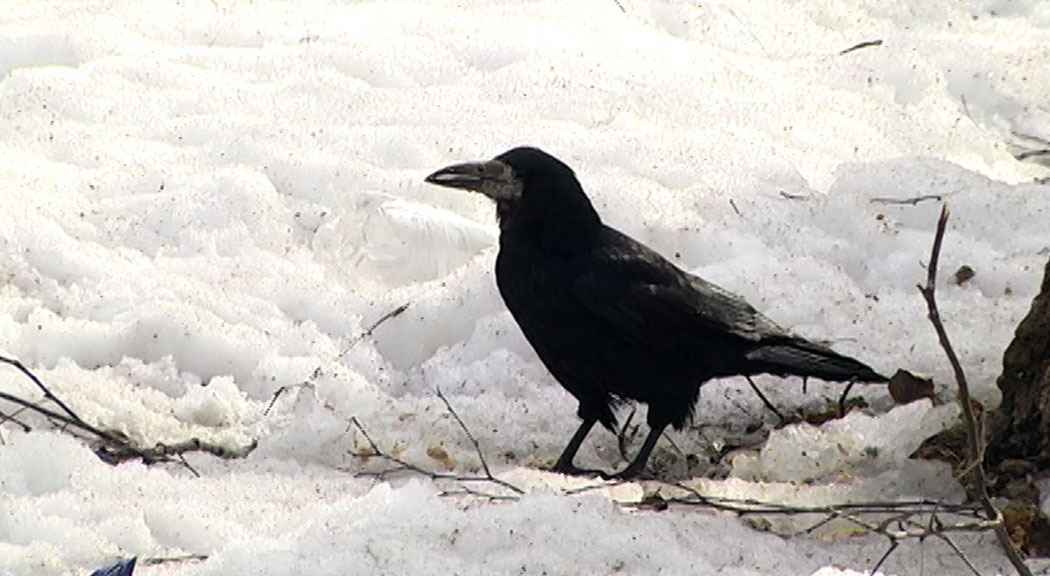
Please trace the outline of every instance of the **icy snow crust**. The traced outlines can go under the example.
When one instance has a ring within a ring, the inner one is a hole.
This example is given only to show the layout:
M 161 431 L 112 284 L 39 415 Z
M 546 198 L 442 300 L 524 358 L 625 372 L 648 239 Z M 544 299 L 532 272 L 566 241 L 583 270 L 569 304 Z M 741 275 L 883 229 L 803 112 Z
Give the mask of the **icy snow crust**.
M 879 538 L 784 538 L 755 530 L 731 516 L 675 506 L 663 513 L 621 506 L 643 494 L 639 484 L 566 496 L 563 489 L 585 482 L 543 473 L 576 427 L 575 403 L 544 370 L 501 303 L 491 274 L 497 236 L 492 207 L 483 199 L 422 184 L 425 174 L 450 162 L 489 157 L 518 144 L 539 145 L 572 165 L 606 221 L 655 248 L 681 266 L 742 295 L 777 322 L 891 373 L 900 365 L 933 375 L 944 398 L 951 380 L 914 285 L 923 280 L 938 203 L 888 204 L 885 200 L 933 196 L 951 201 L 954 215 L 945 241 L 939 296 L 943 314 L 980 400 L 994 405 L 1001 352 L 1034 294 L 1049 247 L 1050 193 L 1046 166 L 1016 161 L 1011 154 L 1049 138 L 1050 6 L 1037 0 L 997 1 L 695 3 L 635 0 L 558 2 L 57 2 L 8 0 L 0 14 L 0 350 L 21 359 L 86 420 L 148 445 L 197 438 L 233 447 L 259 442 L 249 459 L 225 462 L 197 454 L 188 457 L 201 478 L 176 465 L 104 465 L 81 442 L 57 433 L 0 427 L 0 574 L 83 574 L 117 556 L 207 555 L 209 560 L 138 567 L 141 574 L 851 574 L 871 567 L 886 548 Z M 775 431 L 762 450 L 734 454 L 729 479 L 698 481 L 716 494 L 818 504 L 848 499 L 959 498 L 959 489 L 944 466 L 905 460 L 917 444 L 957 418 L 954 406 L 921 402 L 894 409 L 882 390 L 868 390 L 870 410 L 818 428 L 802 425 Z M 435 393 L 439 387 L 471 429 L 496 473 L 528 491 L 519 501 L 494 503 L 439 494 L 450 486 L 404 475 L 383 481 L 354 474 L 383 469 L 349 419 L 356 417 L 379 446 L 425 468 L 476 474 L 480 459 Z M 747 426 L 774 421 L 745 383 L 728 379 L 703 388 L 695 428 L 669 435 L 685 453 L 704 455 Z M 958 574 L 966 569 L 947 547 L 931 542 L 904 544 L 882 567 L 888 573 Z M 836 400 L 841 386 L 763 378 L 757 383 L 784 411 Z M 594 431 L 577 463 L 611 470 L 623 466 L 611 434 Z M 1004 566 L 989 539 L 969 542 L 970 558 L 989 573 Z M 3 369 L 0 390 L 35 400 L 40 394 L 21 374 Z M 949 278 L 964 263 L 978 274 L 960 287 Z M 407 302 L 407 310 L 360 337 L 377 320 Z M 674 461 L 675 449 L 663 441 L 654 460 Z M 884 43 L 839 55 L 847 47 L 877 38 Z

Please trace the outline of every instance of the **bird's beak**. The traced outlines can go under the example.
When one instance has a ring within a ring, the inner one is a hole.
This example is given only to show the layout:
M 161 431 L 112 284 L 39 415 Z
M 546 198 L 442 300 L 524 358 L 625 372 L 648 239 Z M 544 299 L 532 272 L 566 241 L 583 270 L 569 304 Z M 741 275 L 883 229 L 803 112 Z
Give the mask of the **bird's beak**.
M 463 189 L 481 193 L 497 201 L 514 201 L 521 197 L 522 183 L 515 176 L 510 166 L 498 160 L 489 161 L 462 163 L 448 166 L 433 173 L 425 178 L 425 182 L 441 186 Z

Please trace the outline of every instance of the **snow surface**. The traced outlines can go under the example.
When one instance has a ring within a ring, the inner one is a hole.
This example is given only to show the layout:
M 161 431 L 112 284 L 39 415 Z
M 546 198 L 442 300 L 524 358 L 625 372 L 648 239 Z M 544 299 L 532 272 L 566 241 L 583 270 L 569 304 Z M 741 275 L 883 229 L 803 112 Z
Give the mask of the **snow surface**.
M 951 399 L 950 376 L 914 285 L 923 280 L 939 202 L 885 203 L 930 195 L 952 202 L 938 294 L 943 315 L 980 400 L 994 405 L 1001 352 L 1034 294 L 1050 247 L 1048 167 L 1012 156 L 1050 141 L 1050 4 L 1037 0 L 687 2 L 648 0 L 556 2 L 251 2 L 218 0 L 173 2 L 6 0 L 0 11 L 0 350 L 23 361 L 87 421 L 148 445 L 198 438 L 236 448 L 259 441 L 248 459 L 224 461 L 200 454 L 187 455 L 199 478 L 180 465 L 104 464 L 82 443 L 20 413 L 36 430 L 0 424 L 0 574 L 85 574 L 119 556 L 209 558 L 137 567 L 138 574 L 854 574 L 874 566 L 887 542 L 872 536 L 785 537 L 756 530 L 733 515 L 677 506 L 661 512 L 622 505 L 644 494 L 640 484 L 565 494 L 580 482 L 536 470 L 554 460 L 576 425 L 574 402 L 543 369 L 500 301 L 491 273 L 496 236 L 492 207 L 484 199 L 422 184 L 425 174 L 450 162 L 486 158 L 522 143 L 543 147 L 572 165 L 606 221 L 654 247 L 684 268 L 737 292 L 781 324 L 890 372 L 901 366 L 933 375 L 943 399 Z M 922 402 L 894 408 L 882 390 L 868 389 L 869 410 L 819 428 L 802 425 L 775 431 L 763 450 L 736 453 L 727 479 L 697 481 L 718 494 L 816 504 L 845 500 L 961 497 L 947 467 L 905 459 L 916 444 L 957 417 L 952 404 Z M 688 473 L 675 455 L 708 453 L 750 426 L 774 422 L 745 383 L 734 379 L 705 385 L 695 426 L 661 441 L 653 464 Z M 476 476 L 480 458 L 436 394 L 439 387 L 472 431 L 495 473 L 528 492 L 514 502 L 441 495 L 459 485 L 408 474 L 380 479 L 356 473 L 384 469 L 350 419 L 355 416 L 381 448 L 428 469 Z M 887 574 L 959 574 L 967 569 L 943 543 L 908 541 L 882 565 Z M 782 410 L 820 406 L 839 397 L 841 386 L 762 378 L 757 382 Z M 623 467 L 613 436 L 596 430 L 580 452 L 580 465 Z M 988 537 L 960 540 L 985 573 L 1008 569 Z M 37 401 L 42 395 L 20 373 L 0 370 L 0 391 Z M 950 277 L 964 263 L 977 273 L 958 286 Z M 377 320 L 407 302 L 407 310 L 362 336 Z M 839 54 L 871 39 L 883 44 Z

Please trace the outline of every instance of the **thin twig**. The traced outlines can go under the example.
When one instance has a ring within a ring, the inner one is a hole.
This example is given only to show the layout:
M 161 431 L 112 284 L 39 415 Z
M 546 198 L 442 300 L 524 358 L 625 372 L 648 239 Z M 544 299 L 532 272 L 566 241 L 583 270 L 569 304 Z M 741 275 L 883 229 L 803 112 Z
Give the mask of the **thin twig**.
M 139 561 L 139 565 L 158 565 L 176 563 L 203 561 L 208 559 L 208 555 L 189 554 L 184 556 L 150 558 Z
M 1050 156 L 1050 149 L 1035 149 L 1021 152 L 1014 155 L 1015 159 L 1020 160 L 1018 161 L 1026 160 L 1029 158 L 1039 156 Z
M 964 94 L 960 94 L 960 101 L 963 107 L 963 110 L 966 117 L 972 121 L 970 122 L 976 123 L 972 117 Z
M 940 532 L 933 532 L 932 534 L 943 541 L 961 558 L 968 568 L 972 571 L 975 576 L 982 576 L 979 571 L 954 541 L 948 536 Z
M 253 441 L 245 446 L 233 448 L 200 440 L 196 437 L 187 440 L 171 444 L 159 443 L 150 448 L 139 448 L 126 444 L 112 448 L 103 448 L 100 455 L 104 460 L 115 463 L 135 458 L 140 458 L 147 463 L 162 461 L 169 461 L 173 457 L 181 458 L 184 454 L 192 452 L 204 452 L 223 459 L 238 459 L 246 457 L 257 447 L 257 441 Z M 196 471 L 186 463 L 191 472 L 199 476 Z
M 758 396 L 765 406 L 777 416 L 781 424 L 787 421 L 784 416 L 762 392 L 750 376 L 744 375 L 745 378 L 753 390 Z
M 948 504 L 924 500 L 904 502 L 842 504 L 815 507 L 786 505 L 728 498 L 702 496 L 695 489 L 679 484 L 669 484 L 690 493 L 692 499 L 674 498 L 663 500 L 663 504 L 693 504 L 737 513 L 741 516 L 754 515 L 758 516 L 820 514 L 826 516 L 815 524 L 792 535 L 810 534 L 836 520 L 848 522 L 870 533 L 885 536 L 889 541 L 889 547 L 871 570 L 872 574 L 879 569 L 905 539 L 915 539 L 921 541 L 931 536 L 942 539 L 972 571 L 973 564 L 946 533 L 951 532 L 979 532 L 998 529 L 1001 525 L 1000 521 L 983 519 L 980 508 L 973 504 Z M 939 520 L 934 522 L 916 521 L 914 517 L 939 513 L 970 519 L 974 517 L 978 520 L 947 524 Z M 890 515 L 876 523 L 865 520 L 863 516 L 870 515 L 883 516 Z
M 405 471 L 417 474 L 435 480 L 450 480 L 462 483 L 475 482 L 486 482 L 498 485 L 518 494 L 523 494 L 524 490 L 505 481 L 494 477 L 490 474 L 486 476 L 465 476 L 448 473 L 436 472 L 411 463 L 395 456 L 385 453 L 371 437 L 365 428 L 356 417 L 351 417 L 349 425 L 357 429 L 365 439 L 372 453 L 360 455 L 368 457 L 376 457 L 396 465 L 396 468 L 375 472 L 358 472 L 357 476 L 374 476 L 380 479 L 393 472 Z
M 286 392 L 293 389 L 300 389 L 306 387 L 311 387 L 314 385 L 310 382 L 303 382 L 296 384 L 284 385 L 278 388 L 273 395 L 268 405 L 262 414 L 268 415 L 278 399 Z
M 186 459 L 184 453 L 178 453 L 175 458 L 195 477 L 200 479 L 201 475 Z
M 446 496 L 450 497 L 459 496 L 470 496 L 488 499 L 491 501 L 515 501 L 519 499 L 518 495 L 495 494 L 479 491 L 467 486 L 463 486 L 454 490 L 444 490 L 439 492 L 439 496 Z
M 362 435 L 370 446 L 371 453 L 363 456 L 371 457 L 374 456 L 397 465 L 401 469 L 417 473 L 435 479 L 449 476 L 447 475 L 431 471 L 414 465 L 395 456 L 390 455 L 382 451 L 363 426 L 355 416 L 350 419 L 349 426 L 355 427 Z M 389 471 L 377 473 L 380 477 Z
M 1036 142 L 1045 146 L 1050 146 L 1050 139 L 1039 136 L 1032 134 L 1025 133 L 1015 130 L 1011 130 L 1012 135 L 1019 138 Z
M 480 461 L 487 479 L 519 494 L 524 494 L 523 490 L 511 484 L 497 478 L 493 476 L 477 440 L 454 409 L 451 404 L 444 395 L 439 386 L 436 393 L 473 445 Z
M 869 571 L 870 574 L 876 574 L 881 566 L 885 561 L 896 549 L 899 545 L 899 540 L 892 538 L 890 540 L 890 547 Z
M 27 424 L 17 419 L 16 416 L 26 409 L 22 408 L 17 410 L 12 414 L 6 414 L 0 411 L 0 426 L 7 422 L 11 422 L 19 426 L 23 432 L 27 433 L 32 431 L 32 428 Z
M 72 417 L 65 414 L 61 414 L 46 408 L 42 407 L 18 397 L 4 392 L 0 392 L 0 399 L 22 406 L 27 409 L 90 434 L 105 442 L 114 446 L 126 446 L 128 443 L 124 440 L 108 432 L 99 429 L 74 416 Z
M 931 200 L 942 201 L 944 196 L 933 194 L 909 198 L 874 197 L 868 200 L 870 203 L 877 204 L 905 205 L 916 205 L 921 202 Z
M 854 51 L 869 47 L 874 47 L 882 45 L 883 41 L 884 40 L 879 39 L 875 40 L 861 42 L 843 50 L 838 53 L 840 55 L 844 55 Z
M 134 446 L 125 438 L 91 425 L 77 417 L 59 413 L 5 392 L 0 392 L 0 399 L 19 405 L 26 409 L 91 435 L 104 444 L 96 450 L 96 454 L 106 462 L 113 464 L 132 459 L 141 459 L 148 464 L 163 461 L 170 461 L 171 457 L 189 452 L 200 451 L 207 452 L 221 458 L 240 458 L 245 456 L 255 448 L 256 442 L 241 448 L 230 448 L 205 442 L 195 438 L 171 445 L 159 444 L 151 448 L 142 448 Z
M 1031 572 L 1025 564 L 1013 543 L 1005 526 L 1001 521 L 1001 514 L 991 501 L 988 492 L 988 485 L 983 463 L 983 438 L 979 434 L 979 429 L 970 396 L 966 375 L 954 350 L 939 314 L 935 296 L 937 267 L 942 243 L 950 213 L 949 205 L 945 203 L 940 214 L 934 239 L 928 271 L 926 285 L 918 287 L 926 302 L 928 311 L 928 317 L 937 334 L 939 342 L 952 368 L 958 388 L 958 397 L 963 413 L 967 439 L 967 465 L 972 467 L 970 472 L 973 482 L 974 495 L 989 518 L 997 520 L 995 532 L 998 539 L 1012 565 L 1023 576 L 1031 576 Z
M 407 310 L 411 302 L 401 305 L 389 312 L 383 315 L 363 332 L 352 339 L 345 349 L 340 353 L 340 357 L 344 355 L 362 340 L 373 335 L 373 332 L 381 325 L 387 321 L 398 316 Z
M 627 453 L 627 442 L 626 433 L 629 426 L 637 412 L 637 408 L 632 406 L 631 410 L 620 429 L 617 435 L 617 441 L 618 449 L 622 458 L 628 462 L 630 459 Z
M 631 480 L 619 479 L 596 479 L 595 483 L 575 488 L 567 489 L 563 491 L 565 495 L 577 495 L 607 488 L 610 488 L 623 485 L 631 482 Z
M 44 394 L 47 399 L 53 402 L 58 406 L 72 419 L 83 422 L 83 420 L 78 416 L 43 384 L 36 375 L 27 368 L 18 360 L 0 355 L 0 361 L 15 367 L 32 381 Z
M 846 511 L 858 513 L 926 514 L 936 506 L 943 512 L 982 520 L 978 527 L 984 528 L 994 525 L 979 515 L 980 509 L 971 504 L 948 504 L 927 499 L 884 502 L 847 503 L 821 506 L 803 506 L 766 502 L 756 500 L 704 495 L 686 484 L 662 482 L 667 486 L 681 490 L 689 494 L 692 499 L 670 499 L 669 502 L 691 505 L 702 504 L 721 510 L 736 512 L 747 515 L 822 514 Z
M 849 394 L 856 382 L 856 379 L 851 379 L 847 384 L 840 396 L 838 405 L 839 409 L 839 417 L 845 417 L 847 410 L 847 402 Z

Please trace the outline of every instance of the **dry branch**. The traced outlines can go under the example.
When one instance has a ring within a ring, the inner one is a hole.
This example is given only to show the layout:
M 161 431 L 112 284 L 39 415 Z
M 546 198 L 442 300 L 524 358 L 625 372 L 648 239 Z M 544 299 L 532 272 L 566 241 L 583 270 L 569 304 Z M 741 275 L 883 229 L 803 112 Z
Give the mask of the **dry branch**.
M 139 561 L 139 565 L 150 566 L 154 566 L 166 564 L 174 564 L 188 562 L 198 562 L 206 560 L 210 557 L 206 555 L 194 554 L 188 554 L 181 556 L 147 558 Z
M 908 198 L 872 197 L 869 201 L 870 203 L 877 204 L 906 205 L 916 205 L 921 202 L 930 200 L 943 201 L 943 196 L 934 194 L 932 195 L 924 195 L 916 197 Z
M 0 399 L 22 407 L 19 412 L 26 411 L 33 412 L 62 425 L 62 429 L 67 432 L 75 431 L 93 439 L 100 444 L 94 451 L 104 462 L 114 464 L 133 459 L 140 459 L 147 464 L 165 461 L 173 461 L 175 457 L 192 472 L 197 473 L 181 456 L 187 453 L 201 451 L 223 458 L 243 458 L 257 446 L 254 441 L 248 446 L 233 448 L 213 444 L 194 438 L 175 444 L 167 445 L 159 443 L 152 447 L 145 448 L 134 445 L 131 441 L 122 435 L 103 430 L 84 421 L 64 403 L 31 371 L 16 359 L 0 356 L 0 361 L 15 367 L 32 381 L 43 393 L 45 398 L 61 408 L 61 412 L 55 411 L 6 392 L 0 392 Z M 27 432 L 32 430 L 26 423 L 5 416 L 0 422 L 13 421 L 20 425 Z
M 148 464 L 153 462 L 168 461 L 174 456 L 179 456 L 193 452 L 204 452 L 223 459 L 237 459 L 247 457 L 257 446 L 256 440 L 245 446 L 233 448 L 203 441 L 197 438 L 191 439 L 172 444 L 157 443 L 153 448 L 139 448 L 128 445 L 113 447 L 100 447 L 97 452 L 102 459 L 111 463 L 117 463 L 132 459 L 141 459 Z
M 383 315 L 365 330 L 353 338 L 339 356 L 344 355 L 361 341 L 366 338 L 371 337 L 377 328 L 387 321 L 398 316 L 407 310 L 411 303 L 409 302 L 399 306 L 393 310 Z
M 750 376 L 745 375 L 744 377 L 747 381 L 752 389 L 766 407 L 768 409 L 776 415 L 781 425 L 788 421 L 785 417 L 767 397 L 762 392 Z
M 8 364 L 16 368 L 32 381 L 44 394 L 45 398 L 53 402 L 58 406 L 71 418 L 79 421 L 83 421 L 75 413 L 58 398 L 40 381 L 38 377 L 27 368 L 17 359 L 0 356 L 0 362 Z
M 370 452 L 361 456 L 380 458 L 395 465 L 395 467 L 378 472 L 361 472 L 356 475 L 383 478 L 389 474 L 404 471 L 424 476 L 434 480 L 451 480 L 461 484 L 474 483 L 489 483 L 506 489 L 516 494 L 512 498 L 524 494 L 524 490 L 510 483 L 495 477 L 491 472 L 478 443 L 465 424 L 439 390 L 438 394 L 451 414 L 473 443 L 483 468 L 484 476 L 473 476 L 433 471 L 409 462 L 382 450 L 356 417 L 351 417 L 350 425 L 358 430 L 369 445 Z M 506 499 L 507 495 L 483 493 L 475 491 L 461 485 L 458 490 L 442 492 L 446 495 L 469 494 L 490 499 Z
M 876 47 L 882 45 L 883 41 L 880 39 L 869 41 L 861 42 L 843 50 L 839 52 L 839 55 L 844 55 L 854 51 L 869 47 Z
M 949 205 L 945 203 L 942 207 L 934 239 L 928 271 L 926 286 L 917 285 L 927 305 L 929 319 L 937 334 L 939 342 L 952 368 L 958 388 L 958 399 L 961 405 L 966 433 L 967 462 L 964 468 L 964 474 L 969 474 L 973 480 L 972 495 L 981 506 L 988 518 L 995 522 L 995 533 L 1009 560 L 1021 576 L 1031 576 L 1031 572 L 1025 564 L 1002 521 L 1002 515 L 991 501 L 988 492 L 988 483 L 983 464 L 984 440 L 981 427 L 972 405 L 968 384 L 965 373 L 950 341 L 940 316 L 935 296 L 937 267 L 943 239 L 950 214 Z
M 0 411 L 0 427 L 7 422 L 11 422 L 20 427 L 26 433 L 30 432 L 33 429 L 27 424 L 18 419 L 17 416 L 26 409 L 22 408 L 17 410 L 12 414 L 7 414 Z M 2 438 L 0 438 L 0 443 L 2 443 Z

